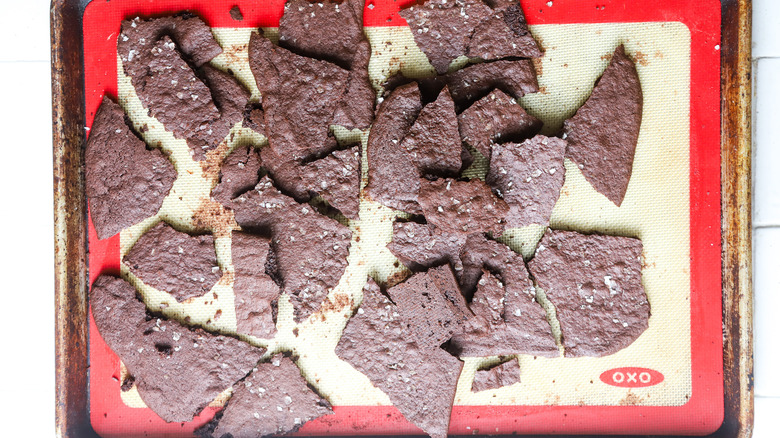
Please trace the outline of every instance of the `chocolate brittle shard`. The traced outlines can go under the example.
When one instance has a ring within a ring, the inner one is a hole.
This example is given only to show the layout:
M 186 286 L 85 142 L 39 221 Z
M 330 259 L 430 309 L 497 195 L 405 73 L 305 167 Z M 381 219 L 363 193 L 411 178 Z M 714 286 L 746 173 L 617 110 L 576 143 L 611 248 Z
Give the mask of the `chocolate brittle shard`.
M 211 334 L 203 330 L 184 326 L 177 322 L 160 317 L 149 317 L 145 304 L 136 297 L 136 289 L 123 279 L 102 275 L 92 285 L 90 296 L 92 312 L 99 332 L 103 339 L 122 361 L 133 378 L 139 394 L 145 403 L 166 422 L 180 422 L 189 421 L 219 394 L 249 373 L 266 351 L 228 336 Z
M 235 280 L 233 286 L 237 325 L 237 332 L 263 338 L 271 338 L 276 334 L 275 307 L 281 289 L 266 272 L 266 266 L 270 248 L 269 240 L 259 236 L 240 232 L 233 232 L 232 237 L 231 249 Z
M 545 226 L 549 223 L 552 212 L 564 182 L 564 156 L 566 145 L 564 140 L 538 135 L 519 144 L 513 143 L 493 145 L 490 166 L 486 181 L 509 205 L 509 213 L 506 217 L 507 227 L 514 228 L 537 224 Z
M 296 431 L 307 422 L 334 412 L 329 403 L 309 387 L 299 369 L 290 358 L 278 354 L 269 361 L 259 364 L 245 380 L 234 385 L 234 391 L 225 408 L 216 420 L 213 436 L 221 438 L 227 437 L 258 438 L 270 435 L 282 435 Z
M 574 116 L 564 122 L 564 132 L 568 143 L 566 156 L 576 163 L 589 183 L 617 206 L 621 205 L 626 193 L 633 169 L 633 162 L 641 125 L 643 101 L 641 86 L 636 66 L 626 54 L 622 44 L 616 49 L 608 66 L 596 84 L 588 100 L 579 108 Z
M 420 90 L 415 82 L 395 89 L 378 107 L 375 121 L 368 138 L 368 183 L 365 189 L 371 199 L 386 206 L 411 213 L 421 213 L 417 198 L 420 187 L 417 168 L 408 153 L 401 148 L 401 143 L 422 109 Z
M 217 262 L 213 235 L 191 235 L 176 230 L 165 222 L 160 222 L 150 230 L 143 234 L 124 257 L 123 262 L 132 274 L 141 279 L 145 284 L 172 295 L 177 301 L 181 302 L 187 299 L 204 295 L 221 279 L 222 272 Z
M 399 316 L 395 305 L 381 293 L 379 286 L 370 278 L 363 291 L 362 311 L 349 320 L 335 351 L 337 356 L 368 377 L 375 386 L 387 394 L 394 405 L 406 418 L 434 438 L 446 438 L 458 379 L 463 366 L 462 362 L 438 347 L 425 348 L 416 342 L 416 338 L 406 329 L 404 319 Z
M 535 256 L 529 263 L 529 268 L 539 287 L 545 290 L 547 298 L 555 307 L 562 334 L 566 357 L 594 356 L 598 357 L 612 354 L 630 345 L 647 329 L 650 315 L 650 307 L 641 280 L 642 241 L 636 238 L 599 235 L 587 235 L 571 231 L 547 230 L 540 243 Z
M 85 184 L 91 217 L 99 239 L 106 239 L 119 232 L 123 229 L 157 213 L 172 187 L 177 175 L 174 166 L 160 150 L 148 150 L 144 141 L 137 137 L 125 120 L 125 113 L 118 104 L 105 96 L 95 117 L 85 151 Z
M 340 103 L 349 79 L 349 71 L 329 62 L 297 55 L 281 47 L 276 46 L 264 36 L 254 32 L 250 37 L 249 50 L 249 61 L 251 69 L 263 98 L 264 117 L 269 146 L 277 156 L 285 156 L 294 161 L 302 161 L 314 156 L 322 156 L 336 149 L 336 139 L 328 132 L 337 107 Z
M 408 329 L 417 340 L 418 344 L 425 348 L 431 348 L 440 346 L 454 335 L 463 331 L 465 322 L 471 314 L 467 306 L 454 275 L 449 265 L 443 265 L 414 275 L 405 281 L 392 287 L 387 291 L 390 297 L 396 305 L 400 315 L 406 322 Z
M 487 158 L 491 156 L 492 143 L 520 141 L 533 137 L 542 128 L 542 122 L 528 113 L 511 97 L 499 90 L 494 90 L 461 113 L 458 117 L 460 134 L 463 141 L 474 148 Z
M 422 175 L 431 174 L 445 176 L 457 175 L 462 167 L 461 154 L 461 145 L 458 128 L 458 121 L 455 111 L 455 106 L 446 85 L 435 101 L 424 106 L 416 120 L 401 143 L 402 149 L 406 150 Z

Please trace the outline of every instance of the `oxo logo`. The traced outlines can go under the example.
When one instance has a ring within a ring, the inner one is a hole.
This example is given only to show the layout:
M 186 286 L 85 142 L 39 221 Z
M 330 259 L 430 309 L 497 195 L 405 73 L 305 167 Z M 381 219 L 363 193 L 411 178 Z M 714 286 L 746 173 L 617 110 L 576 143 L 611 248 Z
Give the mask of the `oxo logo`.
M 661 383 L 664 379 L 663 374 L 657 371 L 651 369 L 638 367 L 622 367 L 605 371 L 600 376 L 601 381 L 609 385 L 620 387 L 627 387 L 632 388 L 652 386 Z

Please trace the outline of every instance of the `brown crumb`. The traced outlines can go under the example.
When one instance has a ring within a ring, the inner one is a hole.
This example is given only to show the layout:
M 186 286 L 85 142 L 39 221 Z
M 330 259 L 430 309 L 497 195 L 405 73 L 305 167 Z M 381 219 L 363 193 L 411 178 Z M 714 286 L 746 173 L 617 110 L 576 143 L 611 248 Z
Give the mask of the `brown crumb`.
M 200 165 L 203 171 L 203 176 L 209 180 L 212 184 L 216 183 L 219 176 L 220 169 L 225 158 L 228 154 L 230 149 L 228 142 L 222 141 L 217 147 L 207 152 L 205 159 L 199 162 Z
M 333 301 L 330 299 L 325 300 L 320 309 L 324 312 L 329 312 L 331 311 L 338 312 L 347 307 L 351 306 L 351 300 L 348 294 L 339 293 L 333 296 Z
M 537 76 L 541 76 L 543 73 L 543 65 L 542 58 L 532 58 L 532 60 Z
M 647 66 L 648 65 L 647 56 L 643 53 L 638 51 L 634 54 L 633 59 L 634 62 L 643 66 Z
M 218 283 L 218 284 L 222 285 L 227 286 L 233 283 L 235 278 L 235 276 L 234 272 L 224 271 L 223 269 L 223 274 Z M 214 293 L 214 299 L 218 299 L 218 297 L 216 293 Z
M 629 392 L 624 399 L 622 399 L 619 403 L 619 405 L 624 406 L 634 406 L 640 403 L 641 402 L 641 398 L 635 394 L 630 392 Z
M 543 53 L 547 51 L 547 47 L 545 44 L 544 40 L 540 37 L 535 35 L 536 36 L 534 36 L 538 44 L 539 48 Z M 540 58 L 531 58 L 535 60 L 538 59 Z
M 208 198 L 203 198 L 200 205 L 192 217 L 193 225 L 199 229 L 211 230 L 215 237 L 225 237 L 229 236 L 232 229 L 237 228 L 234 218 L 234 213 L 226 209 L 219 203 Z
M 229 12 L 232 19 L 238 21 L 243 21 L 243 15 L 238 5 L 236 5 L 231 8 Z
M 213 319 L 215 321 L 216 321 L 220 318 L 222 314 L 222 310 L 220 309 L 218 309 L 215 313 Z
M 122 392 L 126 392 L 130 390 L 134 385 L 135 378 L 133 376 L 129 375 L 122 381 L 121 387 L 120 388 Z

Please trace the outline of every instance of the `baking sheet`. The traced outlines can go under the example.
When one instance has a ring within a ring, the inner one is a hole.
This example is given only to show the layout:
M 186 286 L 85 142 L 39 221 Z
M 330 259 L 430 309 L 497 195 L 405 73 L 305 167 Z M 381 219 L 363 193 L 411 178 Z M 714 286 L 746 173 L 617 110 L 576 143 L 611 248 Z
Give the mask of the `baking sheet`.
M 714 160 L 710 157 L 709 162 L 704 156 L 703 158 L 695 153 L 701 153 L 702 149 L 698 149 L 702 147 L 702 144 L 698 143 L 696 145 L 692 144 L 697 141 L 695 140 L 701 139 L 696 137 L 697 136 L 697 132 L 691 132 L 691 136 L 692 136 L 690 153 L 692 157 L 692 166 L 689 170 L 689 175 L 692 177 L 690 182 L 692 201 L 689 206 L 692 212 L 698 210 L 696 209 L 701 209 L 707 211 L 707 207 L 709 207 L 710 216 L 709 218 L 710 220 L 709 225 L 704 224 L 708 230 L 712 231 L 713 220 L 711 222 L 712 216 L 712 208 L 713 206 L 711 200 L 714 199 L 718 200 L 718 195 L 717 191 L 713 192 L 711 191 L 706 194 L 707 196 L 697 200 L 696 195 L 701 194 L 696 192 L 698 185 L 701 181 L 698 179 L 702 177 L 700 170 L 701 172 L 702 167 L 697 167 L 702 164 L 705 165 L 704 169 L 710 171 L 705 175 L 703 177 L 706 178 L 710 178 L 710 182 L 711 184 L 712 170 L 713 170 L 712 165 L 713 161 L 717 163 L 717 156 L 715 157 L 716 159 Z M 540 9 L 540 14 L 535 17 L 533 12 L 535 7 L 534 2 L 524 2 L 524 6 L 526 6 L 529 22 L 533 24 L 535 20 L 540 20 L 539 25 L 542 27 L 550 23 L 545 24 L 543 22 L 545 18 L 542 14 L 542 11 L 546 12 L 548 17 L 552 15 L 554 17 L 550 20 L 554 22 L 558 20 L 566 21 L 567 14 L 560 15 L 556 17 L 553 12 L 557 6 L 565 6 L 569 7 L 568 12 L 579 12 L 576 5 L 567 5 L 566 2 L 562 2 L 558 1 L 554 6 L 548 6 L 545 3 L 537 2 L 541 8 L 543 6 L 549 8 L 549 10 Z M 691 10 L 697 8 L 695 7 L 676 5 L 669 5 L 672 9 L 676 8 L 680 8 L 680 9 L 672 11 L 671 10 L 653 11 L 644 10 L 640 7 L 633 7 L 635 8 L 631 13 L 635 12 L 639 15 L 646 14 L 650 12 L 654 12 L 659 14 L 657 16 L 650 13 L 650 18 L 662 16 L 666 15 L 667 20 L 670 16 L 674 17 L 678 17 L 670 14 L 673 12 L 679 14 L 682 9 L 682 12 L 687 12 L 691 13 L 696 12 L 700 14 L 702 11 L 695 11 Z M 602 16 L 598 16 L 592 17 L 585 14 L 579 14 L 576 18 L 580 21 L 587 21 L 588 18 L 595 18 L 597 22 L 602 19 L 606 19 L 607 22 L 610 17 L 609 13 L 613 13 L 614 18 L 614 11 L 613 6 L 620 6 L 613 3 L 609 3 L 602 9 L 596 8 L 597 11 L 608 11 Z M 699 230 L 698 226 L 695 230 L 692 226 L 691 228 L 693 232 L 691 236 L 691 256 L 694 256 L 694 260 L 703 260 L 706 258 L 696 258 L 694 253 L 701 250 L 706 248 L 703 246 L 698 246 L 699 242 L 694 241 L 698 238 L 706 237 L 708 236 L 695 236 Z M 697 115 L 704 119 L 708 119 L 709 119 L 709 123 L 704 126 L 710 126 L 710 132 L 713 124 L 712 122 L 713 120 L 712 114 L 709 114 L 710 117 L 708 118 L 706 112 L 697 114 L 695 110 L 696 102 L 694 102 L 694 111 L 692 111 L 690 123 L 693 125 L 695 124 Z M 692 44 L 696 42 L 696 33 L 698 32 L 700 34 L 705 32 L 702 29 L 702 24 L 693 22 L 695 31 L 692 40 Z M 601 227 L 616 226 L 615 224 L 610 225 L 601 221 L 596 220 L 593 224 L 587 225 L 597 229 L 600 225 Z M 714 272 L 719 272 L 719 266 L 715 266 L 714 271 L 712 266 L 709 266 L 706 270 L 702 267 L 701 271 L 706 274 L 708 272 L 710 275 Z M 716 45 L 718 44 L 713 44 L 711 49 L 714 53 L 707 53 L 710 57 L 716 60 L 718 55 Z M 690 273 L 691 279 L 694 283 L 697 282 L 696 275 L 696 267 L 692 265 L 692 272 Z M 666 212 L 662 210 L 660 211 L 654 211 L 658 216 L 663 218 L 666 215 L 670 215 L 668 211 Z M 707 35 L 709 42 L 717 42 L 718 40 L 717 35 Z M 711 238 L 713 234 L 710 232 L 709 236 L 710 240 L 708 241 L 711 247 L 713 242 L 715 243 L 715 247 L 717 248 L 719 240 L 712 240 Z M 700 216 L 693 217 L 691 214 L 691 223 L 699 221 L 703 219 L 707 219 Z M 697 78 L 693 77 L 691 87 L 696 91 L 699 89 L 695 87 Z M 560 412 L 565 412 L 568 407 L 564 406 L 562 410 L 554 409 L 556 415 L 560 414 Z M 582 412 L 586 414 L 588 409 L 584 408 L 578 408 L 572 410 Z M 91 243 L 91 248 L 100 246 L 100 243 L 92 241 Z M 696 202 L 701 202 L 702 200 L 706 201 L 709 200 L 709 202 L 705 202 L 706 205 L 696 205 Z M 695 52 L 697 47 L 694 44 L 692 54 L 694 58 L 697 56 Z M 585 429 L 566 429 L 564 430 L 577 431 L 575 430 L 587 431 L 587 425 Z M 710 4 L 710 14 L 709 18 L 713 18 L 711 16 L 714 8 Z M 717 104 L 709 106 L 710 110 L 709 112 L 711 113 L 712 108 L 717 108 Z M 578 186 L 574 183 L 571 188 L 576 191 Z M 586 96 L 588 91 L 586 86 L 586 89 L 580 91 L 580 93 L 585 93 Z M 531 28 L 535 33 L 538 32 L 537 27 L 535 26 Z M 692 299 L 696 300 L 697 298 L 696 293 L 691 295 Z M 622 11 L 624 15 L 623 18 L 626 18 L 625 14 L 627 14 L 625 7 Z M 612 51 L 610 49 L 606 49 L 603 53 L 608 53 Z M 556 215 L 558 215 L 560 204 L 556 209 Z M 640 75 L 642 75 L 642 70 L 641 66 L 642 64 L 640 61 Z M 711 137 L 709 143 L 711 148 L 713 142 Z M 717 292 L 719 297 L 720 289 L 718 284 Z M 694 404 L 690 401 L 686 406 L 691 406 Z M 631 21 L 632 17 L 629 13 L 628 21 Z M 717 70 L 714 74 L 714 78 L 717 79 Z M 548 402 L 540 403 L 538 404 L 550 404 L 549 400 Z M 695 21 L 696 19 L 689 16 L 688 18 Z M 542 80 L 545 77 L 543 68 Z M 676 285 L 682 289 L 685 289 L 684 285 L 681 287 L 678 285 Z M 454 417 L 454 423 L 456 423 L 458 419 Z M 708 96 L 710 97 L 710 103 L 712 103 L 712 96 Z M 717 137 L 714 143 L 717 147 Z M 524 425 L 527 427 L 533 427 L 533 425 Z M 543 39 L 545 45 L 547 45 L 547 41 Z M 691 385 L 695 388 L 695 384 L 691 382 Z M 571 107 L 576 109 L 577 104 Z M 369 17 L 367 14 L 367 21 L 371 19 Z M 672 237 L 670 240 L 674 239 L 674 235 L 672 233 Z M 651 305 L 654 306 L 653 302 L 651 298 Z M 715 102 L 717 102 L 717 96 L 715 96 Z M 93 264 L 93 268 L 97 266 L 97 264 Z M 654 319 L 656 314 L 654 307 Z M 599 76 L 596 72 L 594 77 Z M 582 199 L 587 199 L 587 193 L 584 198 Z M 532 429 L 520 429 L 523 430 L 534 430 Z M 651 321 L 651 328 L 653 325 L 653 321 Z M 518 410 L 515 412 L 522 412 L 522 410 Z M 643 80 L 643 86 L 645 85 L 644 78 Z M 89 95 L 88 98 L 88 108 L 89 106 Z M 569 186 L 569 183 L 567 179 L 567 186 Z M 571 359 L 561 359 L 562 361 Z M 688 376 L 690 376 L 690 372 L 687 372 Z M 470 412 L 470 410 L 465 410 L 465 412 Z M 91 273 L 95 274 L 94 269 Z M 703 47 L 698 47 L 699 49 L 703 49 Z M 699 55 L 704 55 L 704 53 L 700 53 Z M 596 207 L 597 210 L 602 207 Z M 524 368 L 523 371 L 525 373 L 526 368 Z M 714 417 L 717 418 L 717 412 Z M 561 223 L 565 224 L 565 220 Z M 695 339 L 691 341 L 695 343 Z M 682 408 L 678 411 L 682 412 Z M 632 18 L 637 20 L 637 17 Z M 601 64 L 604 64 L 603 59 Z M 696 76 L 695 71 L 693 76 Z M 698 98 L 702 95 L 697 95 Z M 628 191 L 631 192 L 631 187 Z M 109 243 L 108 247 L 112 246 Z M 644 130 L 644 123 L 643 125 L 643 132 Z M 381 9 L 379 6 L 377 9 Z M 532 11 L 528 11 L 529 8 Z M 686 27 L 690 29 L 690 26 Z M 631 50 L 629 47 L 629 53 Z M 591 81 L 594 78 L 590 78 Z M 683 119 L 683 125 L 685 122 Z M 718 125 L 715 122 L 714 125 Z M 702 131 L 706 131 L 704 128 Z M 701 131 L 698 134 L 701 135 Z M 696 161 L 700 159 L 702 161 Z M 632 185 L 634 182 L 632 179 Z M 576 208 L 582 208 L 580 206 Z M 599 217 L 597 215 L 593 217 Z M 717 237 L 719 238 L 719 232 Z M 711 257 L 709 261 L 712 261 Z M 712 284 L 707 286 L 713 286 Z M 665 381 L 669 381 L 666 378 Z M 636 400 L 632 401 L 636 403 Z M 567 403 L 561 403 L 565 405 Z M 574 414 L 575 417 L 578 414 Z M 555 425 L 551 426 L 555 428 Z M 664 425 L 667 427 L 670 425 Z M 473 408 L 471 411 L 474 412 Z M 226 7 L 225 11 L 228 9 Z M 576 15 L 575 13 L 571 15 Z M 648 21 L 653 21 L 652 19 Z M 89 79 L 87 83 L 89 84 Z M 87 88 L 89 91 L 89 86 Z M 696 126 L 701 126 L 700 124 Z M 718 334 L 720 331 L 718 329 Z M 542 421 L 538 423 L 543 423 Z M 701 19 L 701 16 L 698 18 Z M 110 87 L 110 84 L 107 86 Z M 335 425 L 338 427 L 338 424 Z M 705 6 L 701 6 L 702 8 Z M 472 431 L 475 429 L 471 429 Z M 85 26 L 86 28 L 86 21 Z M 701 42 L 704 43 L 704 41 Z M 88 74 L 89 77 L 89 71 Z M 709 151 L 712 152 L 712 150 Z M 577 196 L 574 197 L 577 198 Z M 598 205 L 598 203 L 595 204 Z M 111 259 L 111 257 L 108 258 Z M 693 334 L 696 335 L 696 333 Z

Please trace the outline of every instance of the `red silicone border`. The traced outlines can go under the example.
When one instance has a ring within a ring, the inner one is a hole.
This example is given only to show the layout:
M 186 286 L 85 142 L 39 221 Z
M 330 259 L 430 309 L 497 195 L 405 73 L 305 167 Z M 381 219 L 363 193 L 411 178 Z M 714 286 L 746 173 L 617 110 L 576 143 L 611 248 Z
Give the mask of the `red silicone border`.
M 709 434 L 719 427 L 723 419 L 722 337 L 721 330 L 720 121 L 720 37 L 721 3 L 716 0 L 639 0 L 552 0 L 523 0 L 522 4 L 529 24 L 680 21 L 687 26 L 691 35 L 690 165 L 691 325 L 692 393 L 690 399 L 684 406 L 668 407 L 617 406 L 455 406 L 450 431 L 455 434 L 490 433 L 675 434 Z M 96 0 L 88 5 L 84 14 L 85 101 L 88 127 L 104 93 L 117 96 L 117 80 L 115 42 L 122 18 L 135 14 L 151 15 L 187 9 L 200 15 L 211 27 L 252 27 L 277 25 L 285 0 L 252 1 L 248 0 Z M 92 425 L 101 436 L 191 436 L 193 430 L 211 418 L 216 411 L 210 407 L 192 422 L 166 424 L 148 409 L 133 409 L 123 404 L 119 396 L 119 360 L 101 339 L 90 316 L 90 401 Z M 392 407 L 336 406 L 334 414 L 306 424 L 297 434 L 304 435 L 416 434 L 421 432 L 409 423 Z M 119 236 L 99 242 L 90 222 L 90 283 L 102 272 L 119 272 Z M 401 26 L 406 24 L 396 11 L 415 0 L 368 0 L 364 18 L 365 26 Z M 245 20 L 235 22 L 227 12 L 235 4 L 241 8 Z

